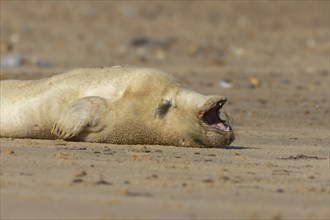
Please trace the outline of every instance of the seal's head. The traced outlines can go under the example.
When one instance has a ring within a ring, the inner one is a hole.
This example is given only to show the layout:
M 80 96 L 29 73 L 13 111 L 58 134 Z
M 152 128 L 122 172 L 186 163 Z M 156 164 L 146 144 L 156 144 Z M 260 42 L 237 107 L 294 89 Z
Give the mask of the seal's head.
M 173 131 L 173 135 L 177 140 L 177 145 L 183 146 L 202 147 L 222 147 L 231 144 L 234 139 L 234 132 L 230 121 L 228 115 L 224 112 L 226 120 L 220 117 L 223 107 L 227 101 L 227 98 L 222 96 L 205 96 L 196 92 L 182 88 L 181 88 L 173 99 L 166 101 L 159 107 L 158 114 L 164 118 L 168 117 L 167 123 L 170 122 L 170 126 Z
M 111 140 L 116 140 L 117 143 L 134 144 L 150 144 L 171 145 L 193 147 L 222 147 L 231 144 L 234 139 L 234 134 L 233 129 L 229 120 L 221 118 L 220 114 L 227 100 L 224 96 L 206 96 L 186 88 L 176 79 L 171 75 L 164 72 L 152 69 L 138 69 L 135 73 L 135 77 L 131 77 L 128 83 L 130 87 L 126 89 L 122 98 L 116 109 L 120 109 L 120 111 L 116 111 L 116 116 L 112 118 L 112 123 L 116 121 L 120 123 L 115 125 L 116 129 L 113 132 L 119 133 Z

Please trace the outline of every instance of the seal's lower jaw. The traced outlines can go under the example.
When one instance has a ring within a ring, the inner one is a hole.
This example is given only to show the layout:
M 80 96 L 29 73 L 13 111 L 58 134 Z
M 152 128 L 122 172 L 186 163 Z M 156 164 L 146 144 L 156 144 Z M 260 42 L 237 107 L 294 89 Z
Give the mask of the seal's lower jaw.
M 218 132 L 230 132 L 232 131 L 232 127 L 230 125 L 227 121 L 220 118 L 220 111 L 225 102 L 226 101 L 219 101 L 212 106 L 202 114 L 201 118 L 204 123 L 209 126 L 214 130 Z

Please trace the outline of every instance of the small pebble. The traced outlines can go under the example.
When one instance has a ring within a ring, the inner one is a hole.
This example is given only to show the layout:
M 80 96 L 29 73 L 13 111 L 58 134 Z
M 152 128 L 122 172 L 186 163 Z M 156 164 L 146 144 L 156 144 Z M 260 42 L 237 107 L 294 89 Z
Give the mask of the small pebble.
M 243 48 L 234 46 L 232 49 L 232 52 L 238 57 L 243 56 L 245 54 L 245 50 Z
M 219 81 L 217 85 L 218 85 L 218 87 L 225 89 L 233 88 L 232 87 L 232 83 L 228 80 L 223 80 Z
M 136 47 L 156 47 L 165 49 L 170 45 L 171 41 L 172 40 L 162 40 L 154 39 L 146 37 L 136 37 L 131 40 L 130 45 Z
M 281 83 L 287 85 L 291 84 L 291 81 L 289 80 L 284 79 L 280 81 Z
M 80 183 L 84 181 L 80 178 L 76 178 L 71 181 L 74 183 Z
M 7 155 L 13 155 L 16 153 L 12 150 L 8 149 L 2 149 L 1 152 L 2 154 Z
M 249 79 L 249 83 L 251 88 L 260 88 L 262 83 L 261 84 L 261 80 L 259 80 L 259 79 L 255 77 L 252 77 Z
M 12 46 L 11 44 L 3 42 L 0 43 L 0 48 L 1 54 L 7 53 L 11 51 L 13 47 Z
M 214 59 L 212 60 L 208 63 L 212 66 L 222 66 L 226 63 L 221 59 Z
M 2 68 L 12 68 L 17 67 L 23 64 L 25 60 L 24 60 L 23 56 L 22 56 L 18 54 L 11 54 L 2 58 L 1 57 L 0 66 Z
M 153 174 L 153 175 L 147 177 L 146 179 L 158 179 L 158 175 L 157 174 Z
M 102 179 L 98 180 L 100 181 L 95 182 L 95 184 L 100 185 L 112 185 L 112 183 L 104 180 Z
M 43 68 L 47 69 L 52 67 L 52 65 L 46 61 L 40 60 L 39 60 L 34 64 L 37 66 L 41 68 Z
M 86 176 L 87 175 L 86 171 L 83 171 L 78 173 L 74 176 L 79 177 Z
M 214 58 L 210 60 L 209 64 L 212 66 L 224 66 L 225 64 L 225 54 L 221 53 L 218 53 Z
M 283 193 L 284 191 L 284 190 L 280 188 L 278 189 L 277 190 L 278 193 Z
M 207 179 L 205 179 L 201 182 L 208 183 L 213 183 L 215 181 L 210 178 Z
M 264 99 L 257 99 L 257 100 L 260 104 L 265 105 L 269 102 L 268 101 Z

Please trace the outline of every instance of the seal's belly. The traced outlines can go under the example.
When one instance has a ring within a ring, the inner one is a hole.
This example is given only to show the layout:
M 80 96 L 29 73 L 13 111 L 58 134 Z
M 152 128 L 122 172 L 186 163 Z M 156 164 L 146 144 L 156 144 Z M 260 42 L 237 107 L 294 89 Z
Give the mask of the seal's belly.
M 42 106 L 40 101 L 43 97 L 35 97 L 30 99 L 18 100 L 6 100 L 1 102 L 1 136 L 10 137 L 20 137 L 49 138 L 50 136 L 50 123 L 47 123 L 47 120 L 45 120 L 41 110 Z
M 61 94 L 57 94 L 50 90 L 46 90 L 40 91 L 44 84 L 37 81 L 33 82 L 33 81 L 10 81 L 1 83 L 1 93 L 0 136 L 4 137 L 33 138 L 40 138 L 44 139 L 49 138 L 56 138 L 50 132 L 55 120 L 58 116 L 59 113 L 64 106 L 58 98 L 59 97 L 66 97 Z

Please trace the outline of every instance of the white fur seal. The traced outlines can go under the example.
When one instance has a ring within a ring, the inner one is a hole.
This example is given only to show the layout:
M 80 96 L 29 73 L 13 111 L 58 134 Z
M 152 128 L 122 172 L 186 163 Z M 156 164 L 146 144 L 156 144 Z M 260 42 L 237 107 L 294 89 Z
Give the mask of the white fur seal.
M 164 72 L 154 69 L 129 66 L 116 66 L 109 68 L 78 69 L 45 79 L 24 81 L 14 80 L 1 81 L 1 110 L 0 137 L 25 138 L 54 139 L 58 138 L 67 140 L 121 144 L 152 144 L 197 147 L 220 147 L 231 144 L 234 139 L 234 134 L 229 122 L 220 118 L 220 110 L 227 100 L 224 96 L 205 96 L 186 88 L 172 76 Z

